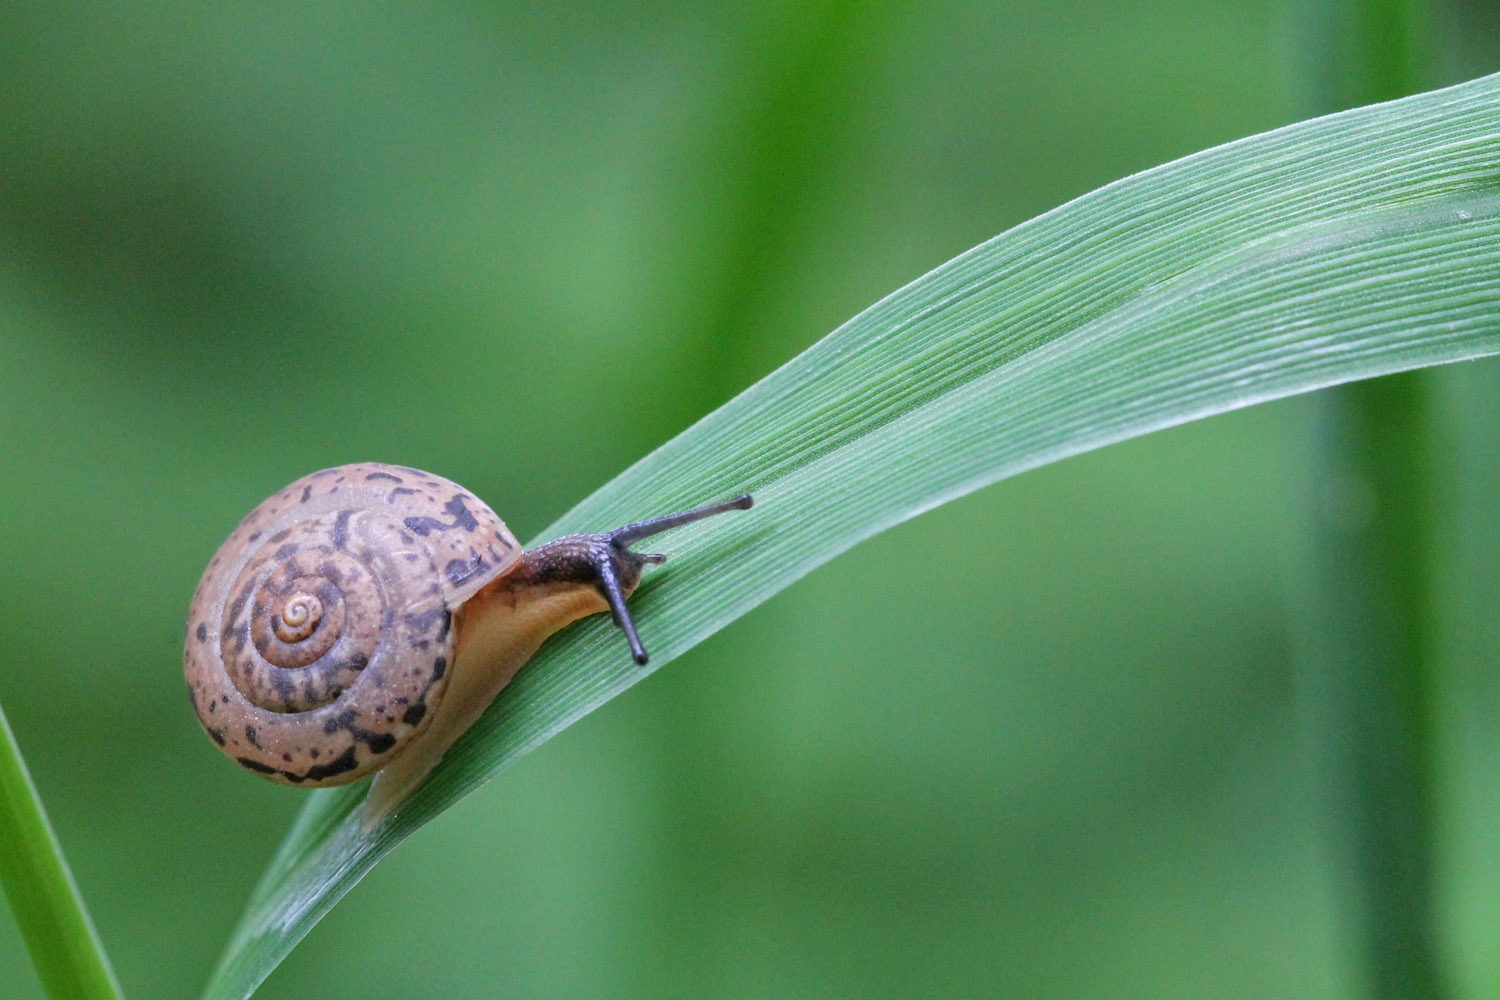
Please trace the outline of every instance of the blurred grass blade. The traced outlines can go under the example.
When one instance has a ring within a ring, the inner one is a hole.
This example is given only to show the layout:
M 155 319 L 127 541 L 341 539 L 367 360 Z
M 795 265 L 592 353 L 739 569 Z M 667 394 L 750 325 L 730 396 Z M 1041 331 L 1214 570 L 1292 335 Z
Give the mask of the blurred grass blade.
M 0 709 L 0 881 L 46 993 L 57 1000 L 118 999 L 122 995 L 27 770 L 5 715 Z
M 886 298 L 616 478 L 544 533 L 603 527 L 692 503 L 754 490 L 754 511 L 682 529 L 661 543 L 673 560 L 649 578 L 632 604 L 657 668 L 852 545 L 929 508 L 1024 470 L 1156 429 L 1330 384 L 1500 352 L 1500 76 L 1464 86 L 1312 121 L 1207 151 L 1105 187 L 983 244 Z M 209 985 L 208 996 L 247 995 L 327 910 L 402 839 L 513 760 L 643 678 L 602 615 L 551 641 L 395 818 L 365 835 L 358 828 L 359 787 L 314 794 L 257 889 Z
M 1438 718 L 1440 665 L 1434 543 L 1442 536 L 1438 439 L 1432 411 L 1433 385 L 1428 372 L 1414 371 L 1399 376 L 1354 383 L 1323 394 L 1308 411 L 1309 419 L 1303 581 L 1293 628 L 1299 650 L 1296 661 L 1309 747 L 1318 768 L 1335 902 L 1352 934 L 1351 947 L 1365 994 L 1375 1000 L 1415 997 L 1437 1000 L 1450 996 L 1439 929 L 1436 854 L 1440 773 Z M 1294 78 L 1309 114 L 1417 93 L 1431 76 L 1434 8 L 1428 0 L 1315 0 L 1288 22 L 1301 55 Z

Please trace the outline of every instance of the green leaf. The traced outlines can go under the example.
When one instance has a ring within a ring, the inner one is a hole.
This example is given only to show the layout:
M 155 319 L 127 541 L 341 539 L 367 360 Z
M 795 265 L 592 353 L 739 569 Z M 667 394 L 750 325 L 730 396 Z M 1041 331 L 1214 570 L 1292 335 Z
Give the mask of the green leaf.
M 751 489 L 756 509 L 685 528 L 662 541 L 673 561 L 648 577 L 632 603 L 657 669 L 816 567 L 873 534 L 955 497 L 1045 463 L 1172 425 L 1326 385 L 1500 352 L 1500 75 L 1455 88 L 1299 124 L 1204 152 L 1114 183 L 992 239 L 889 296 L 620 475 L 553 525 L 546 535 L 604 526 Z M 602 615 L 552 640 L 394 818 L 368 832 L 359 829 L 360 788 L 314 793 L 257 890 L 206 991 L 213 997 L 248 995 L 326 911 L 401 840 L 518 757 L 644 678 Z
M 0 710 L 0 881 L 47 995 L 60 1000 L 119 1000 L 120 989 L 45 813 L 4 713 Z

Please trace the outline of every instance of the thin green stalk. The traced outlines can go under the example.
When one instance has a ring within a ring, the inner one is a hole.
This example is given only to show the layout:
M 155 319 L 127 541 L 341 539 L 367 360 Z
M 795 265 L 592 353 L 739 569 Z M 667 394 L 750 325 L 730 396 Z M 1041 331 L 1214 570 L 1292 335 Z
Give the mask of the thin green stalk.
M 1348 386 L 1317 399 L 1319 516 L 1314 521 L 1316 642 L 1305 673 L 1314 732 L 1336 839 L 1335 845 L 1359 943 L 1368 995 L 1380 998 L 1445 997 L 1434 919 L 1435 731 L 1432 709 L 1434 663 L 1431 602 L 1432 462 L 1425 378 L 1394 377 Z
M 119 1000 L 123 995 L 56 839 L 4 713 L 0 709 L 0 879 L 45 991 L 55 1000 Z
M 1312 628 L 1315 633 L 1304 668 L 1313 731 L 1361 956 L 1368 996 L 1382 998 L 1446 996 L 1434 925 L 1435 754 L 1432 547 L 1436 532 L 1435 465 L 1429 412 L 1430 374 L 1413 372 L 1341 387 L 1316 400 L 1315 502 L 1320 515 L 1313 520 Z M 1428 12 L 1425 0 L 1327 0 L 1298 8 L 1304 111 L 1317 113 L 1404 97 L 1429 82 Z

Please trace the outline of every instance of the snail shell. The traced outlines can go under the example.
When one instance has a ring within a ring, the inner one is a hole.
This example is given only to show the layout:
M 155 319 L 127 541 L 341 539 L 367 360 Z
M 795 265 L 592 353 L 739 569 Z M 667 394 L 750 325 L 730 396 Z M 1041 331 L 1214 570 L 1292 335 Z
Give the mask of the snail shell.
M 241 766 L 282 783 L 307 787 L 350 783 L 388 764 L 426 730 L 449 684 L 454 646 L 453 614 L 463 603 L 522 559 L 522 548 L 500 518 L 485 504 L 446 478 L 404 467 L 367 463 L 326 469 L 298 480 L 265 501 L 245 518 L 215 554 L 192 599 L 185 650 L 185 673 L 194 708 L 210 737 Z

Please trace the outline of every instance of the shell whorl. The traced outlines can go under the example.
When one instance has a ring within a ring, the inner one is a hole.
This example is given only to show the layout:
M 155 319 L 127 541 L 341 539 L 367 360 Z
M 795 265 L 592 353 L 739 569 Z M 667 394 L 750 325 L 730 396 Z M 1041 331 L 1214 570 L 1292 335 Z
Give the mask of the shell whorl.
M 426 728 L 447 686 L 453 650 L 452 614 L 466 599 L 517 563 L 522 549 L 492 510 L 453 482 L 416 470 L 373 463 L 327 469 L 298 480 L 258 506 L 223 544 L 200 582 L 190 613 L 185 658 L 187 684 L 202 725 L 221 749 L 244 767 L 290 785 L 331 785 L 355 780 L 389 762 Z

